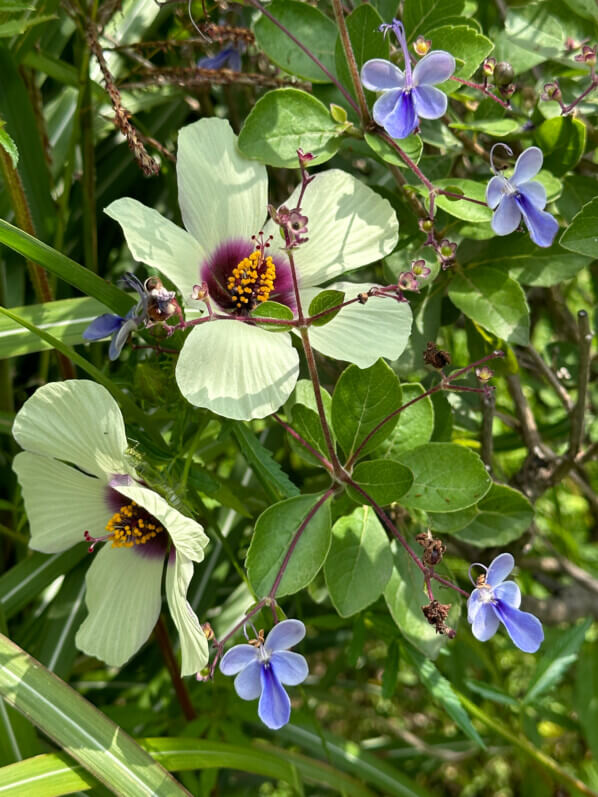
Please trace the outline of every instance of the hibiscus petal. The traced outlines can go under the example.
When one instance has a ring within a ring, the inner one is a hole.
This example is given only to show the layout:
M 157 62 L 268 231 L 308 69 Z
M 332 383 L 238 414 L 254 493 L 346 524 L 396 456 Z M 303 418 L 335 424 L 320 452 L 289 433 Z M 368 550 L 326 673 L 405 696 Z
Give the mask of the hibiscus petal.
M 456 69 L 456 63 L 454 57 L 449 53 L 442 50 L 428 52 L 415 66 L 413 73 L 413 86 L 432 85 L 444 82 L 450 78 Z
M 204 118 L 181 129 L 179 134 L 177 160 L 177 175 L 180 207 L 185 226 L 208 253 L 229 237 L 243 237 L 248 239 L 262 229 L 267 214 L 267 174 L 264 164 L 244 158 L 237 148 L 237 139 L 228 121 L 216 118 Z
M 405 84 L 405 77 L 403 71 L 390 62 L 384 59 L 371 59 L 364 64 L 361 70 L 361 82 L 365 88 L 374 91 L 385 91 L 397 88 L 403 88 Z
M 294 619 L 288 619 L 280 622 L 273 627 L 269 633 L 265 641 L 265 647 L 270 652 L 287 650 L 295 645 L 303 639 L 306 633 L 305 626 L 301 621 Z
M 530 613 L 524 612 L 510 606 L 506 603 L 499 600 L 494 607 L 497 616 L 503 623 L 512 641 L 520 650 L 530 653 L 535 653 L 540 646 L 544 638 L 544 635 L 541 623 L 535 616 Z
M 193 562 L 183 555 L 180 551 L 176 551 L 170 558 L 167 568 L 165 583 L 166 596 L 171 616 L 178 631 L 181 647 L 181 675 L 185 676 L 197 673 L 207 664 L 209 656 L 208 647 L 208 641 L 203 631 L 196 615 L 187 600 L 187 591 L 194 571 Z
M 12 432 L 18 443 L 27 450 L 72 463 L 88 473 L 103 477 L 107 474 L 126 473 L 130 470 L 125 462 L 124 453 L 128 445 L 122 415 L 116 402 L 104 387 L 88 380 L 72 380 L 53 382 L 40 387 L 25 403 L 16 416 Z
M 412 313 L 409 304 L 387 297 L 370 297 L 364 306 L 358 302 L 344 308 L 329 322 L 322 327 L 311 326 L 309 330 L 310 342 L 318 351 L 330 357 L 356 364 L 361 368 L 367 368 L 377 361 L 380 356 L 393 360 L 400 356 L 407 344 L 411 329 Z M 343 283 L 327 286 L 333 289 L 345 292 L 345 298 L 349 299 L 372 288 L 372 283 Z M 305 307 L 309 307 L 309 303 L 321 290 L 312 288 L 301 292 L 305 299 Z
M 233 647 L 224 655 L 220 662 L 220 669 L 223 674 L 228 676 L 235 675 L 258 659 L 258 652 L 256 647 L 248 644 L 241 644 Z
M 397 90 L 386 93 L 377 100 L 373 108 L 373 115 L 376 122 L 383 127 L 392 138 L 401 139 L 408 137 L 416 129 L 418 122 L 412 92 L 408 91 Z
M 107 497 L 108 489 L 105 483 L 94 477 L 86 475 L 64 463 L 27 452 L 21 452 L 13 459 L 13 467 L 21 487 L 31 533 L 30 548 L 45 553 L 54 553 L 63 551 L 84 540 L 84 531 L 88 530 L 93 537 L 105 535 L 105 527 L 113 512 Z
M 320 284 L 343 273 L 379 260 L 394 249 L 398 235 L 398 221 L 394 210 L 389 202 L 359 180 L 341 170 L 331 170 L 317 174 L 308 187 L 302 202 L 302 214 L 308 217 L 308 241 L 297 248 L 294 257 L 301 288 Z M 274 236 L 273 249 L 284 247 L 277 229 L 271 220 L 266 227 L 266 233 Z M 299 186 L 284 204 L 291 209 L 296 206 L 300 190 Z
M 75 643 L 80 650 L 103 661 L 112 666 L 121 666 L 135 654 L 148 638 L 158 619 L 161 606 L 161 582 L 164 563 L 162 558 L 141 556 L 134 548 L 114 548 L 107 543 L 96 555 L 86 577 L 86 603 L 89 614 L 77 632 Z
M 499 585 L 493 591 L 496 598 L 508 604 L 514 608 L 519 608 L 521 601 L 521 593 L 518 586 L 515 582 L 509 581 L 498 584 Z
M 239 697 L 245 700 L 254 700 L 260 697 L 262 689 L 261 672 L 263 665 L 261 661 L 254 659 L 242 670 L 238 674 L 234 682 L 234 687 Z
M 300 361 L 287 333 L 276 333 L 233 320 L 224 320 L 204 324 L 195 328 L 188 337 L 180 354 L 176 368 L 176 380 L 183 396 L 193 405 L 206 408 L 222 416 L 239 420 L 265 417 L 280 408 L 290 395 L 297 381 Z
M 82 332 L 82 337 L 86 340 L 94 341 L 102 339 L 109 336 L 114 332 L 120 329 L 125 320 L 122 316 L 106 313 L 93 320 L 90 325 Z
M 489 182 L 486 191 L 486 202 L 491 209 L 495 208 L 503 198 L 508 188 L 508 182 L 502 175 L 495 175 Z
M 290 712 L 291 706 L 289 697 L 271 667 L 263 666 L 260 671 L 262 687 L 262 692 L 258 707 L 258 714 L 263 723 L 272 730 L 276 730 L 288 723 L 290 716 Z
M 504 196 L 500 201 L 498 207 L 495 211 L 491 223 L 492 229 L 499 235 L 507 235 L 513 232 L 517 227 L 521 219 L 521 212 L 515 199 L 514 196 Z
M 199 562 L 204 559 L 204 550 L 210 540 L 205 534 L 201 525 L 194 520 L 183 515 L 165 501 L 159 494 L 131 479 L 119 479 L 111 480 L 111 487 L 119 493 L 142 507 L 163 525 L 173 542 L 176 550 L 192 561 Z
M 532 241 L 541 247 L 547 247 L 551 246 L 558 231 L 559 227 L 558 223 L 554 217 L 548 212 L 538 209 L 532 201 L 522 192 L 516 199 L 517 204 L 523 215 L 524 221 L 529 231 Z
M 492 604 L 488 603 L 484 603 L 477 612 L 474 617 L 472 623 L 472 633 L 479 641 L 488 641 L 496 632 L 499 625 L 499 620 L 492 608 Z
M 542 210 L 545 208 L 547 200 L 546 188 L 539 181 L 532 181 L 530 182 L 526 182 L 519 190 L 520 194 L 524 196 L 535 206 L 537 210 Z
M 513 569 L 515 563 L 513 556 L 509 553 L 503 553 L 493 559 L 488 568 L 486 575 L 486 581 L 490 586 L 495 587 L 505 579 Z
M 194 284 L 199 282 L 200 265 L 207 253 L 205 241 L 198 242 L 192 235 L 166 218 L 156 211 L 131 198 L 122 198 L 111 203 L 104 211 L 109 216 L 117 221 L 121 226 L 128 246 L 134 259 L 156 268 L 176 285 L 185 301 L 189 298 Z
M 279 651 L 272 655 L 270 663 L 277 677 L 282 684 L 293 686 L 303 682 L 308 677 L 308 667 L 307 662 L 302 655 L 289 651 Z
M 509 180 L 511 184 L 517 187 L 535 177 L 542 167 L 543 161 L 543 152 L 537 147 L 533 146 L 526 149 L 518 158 L 516 162 L 514 171 Z
M 416 112 L 419 117 L 426 119 L 436 119 L 442 116 L 447 110 L 448 100 L 446 94 L 439 89 L 428 85 L 423 85 L 413 89 L 413 98 Z

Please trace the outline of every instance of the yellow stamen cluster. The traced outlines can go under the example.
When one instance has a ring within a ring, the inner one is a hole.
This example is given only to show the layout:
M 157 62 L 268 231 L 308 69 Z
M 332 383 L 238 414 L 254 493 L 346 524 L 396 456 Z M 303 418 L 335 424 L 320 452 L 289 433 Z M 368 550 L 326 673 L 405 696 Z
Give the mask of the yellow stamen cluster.
M 264 258 L 261 251 L 255 251 L 237 265 L 228 279 L 227 287 L 238 309 L 252 309 L 256 302 L 261 303 L 267 301 L 273 289 L 276 276 L 276 269 L 272 257 L 268 256 Z
M 112 517 L 106 526 L 106 530 L 111 535 L 112 547 L 125 547 L 129 548 L 135 545 L 145 544 L 159 533 L 164 531 L 163 527 L 148 513 L 134 501 L 121 507 Z

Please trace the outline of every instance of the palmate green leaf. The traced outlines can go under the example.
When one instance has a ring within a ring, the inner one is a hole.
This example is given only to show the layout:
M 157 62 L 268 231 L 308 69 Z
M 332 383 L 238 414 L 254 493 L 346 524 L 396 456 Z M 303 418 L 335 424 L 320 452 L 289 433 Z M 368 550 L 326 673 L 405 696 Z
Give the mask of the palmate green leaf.
M 389 59 L 389 40 L 379 30 L 380 25 L 385 21 L 371 4 L 363 4 L 358 6 L 347 16 L 345 20 L 357 66 L 359 72 L 365 62 L 373 58 Z M 340 35 L 336 43 L 335 54 L 336 72 L 340 81 L 351 94 L 356 97 L 350 72 L 344 52 Z M 366 91 L 366 97 L 370 103 L 376 95 L 372 92 Z
M 289 168 L 298 167 L 297 149 L 301 148 L 315 156 L 311 164 L 315 165 L 327 161 L 334 155 L 340 144 L 338 127 L 324 104 L 306 92 L 293 88 L 282 88 L 268 92 L 258 100 L 247 117 L 241 130 L 238 141 L 239 148 L 246 157 L 259 160 L 272 166 Z
M 486 749 L 484 742 L 474 727 L 467 712 L 459 700 L 458 696 L 453 690 L 449 681 L 443 676 L 432 662 L 411 646 L 407 644 L 402 647 L 415 669 L 421 681 L 460 729 L 482 749 Z
M 319 499 L 321 495 L 300 495 L 275 504 L 264 511 L 257 520 L 246 560 L 247 574 L 257 596 L 262 597 L 268 595 L 298 529 Z M 276 594 L 282 596 L 295 593 L 309 584 L 317 574 L 326 559 L 331 541 L 330 501 L 326 501 L 309 521 L 295 547 Z
M 90 297 L 74 298 L 36 305 L 31 305 L 10 309 L 14 313 L 40 329 L 47 330 L 66 345 L 74 345 L 83 343 L 82 333 L 96 317 L 107 311 L 105 305 Z M 0 317 L 0 359 L 36 352 L 52 348 L 49 344 L 33 332 L 7 317 Z
M 523 699 L 523 704 L 530 704 L 554 687 L 562 678 L 568 669 L 578 657 L 579 651 L 584 641 L 586 633 L 592 624 L 592 618 L 587 618 L 585 621 L 560 633 L 537 661 L 535 672 L 532 676 L 527 692 Z
M 363 370 L 354 365 L 349 366 L 341 375 L 336 385 L 332 399 L 332 423 L 336 436 L 346 455 L 350 457 L 366 437 L 388 415 L 401 406 L 401 387 L 398 379 L 390 367 L 381 358 L 370 368 Z M 398 416 L 394 417 L 371 437 L 360 453 L 362 455 L 375 448 L 391 433 L 398 421 Z
M 268 7 L 268 11 L 317 57 L 333 75 L 335 71 L 335 50 L 337 30 L 332 20 L 318 9 L 296 0 L 275 0 Z M 255 24 L 254 28 L 257 44 L 276 65 L 287 72 L 314 83 L 328 83 L 329 79 L 315 63 L 274 24 L 267 17 L 262 15 Z
M 598 197 L 597 197 L 585 205 L 573 219 L 570 225 L 561 236 L 560 243 L 565 249 L 595 258 L 596 254 L 596 248 L 598 241 Z
M 410 488 L 413 483 L 413 474 L 408 468 L 398 462 L 388 459 L 376 459 L 358 463 L 353 470 L 352 478 L 377 504 L 384 506 L 399 500 Z M 357 502 L 361 504 L 364 500 L 364 496 L 351 486 L 347 484 L 347 493 Z
M 341 617 L 348 617 L 364 609 L 380 597 L 392 572 L 393 560 L 388 537 L 370 506 L 360 506 L 349 515 L 338 519 L 332 529 L 332 542 L 324 567 L 326 582 L 332 602 Z
M 434 427 L 434 408 L 431 398 L 427 396 L 408 407 L 400 413 L 400 422 L 395 428 L 390 436 L 382 444 L 378 453 L 385 459 L 394 459 L 403 452 L 427 443 L 431 438 Z M 420 396 L 425 392 L 424 387 L 418 383 L 401 383 L 403 404 L 406 404 Z
M 4 636 L 0 634 L 0 695 L 28 718 L 99 780 L 118 793 L 142 797 L 152 794 L 189 794 L 186 790 L 114 723 L 71 688 Z
M 535 141 L 542 151 L 544 155 L 543 167 L 556 176 L 561 176 L 575 167 L 584 153 L 586 140 L 586 126 L 579 120 L 572 117 L 558 116 L 544 121 L 535 131 Z
M 411 41 L 445 22 L 447 17 L 457 17 L 463 12 L 465 5 L 465 0 L 405 0 L 402 17 L 406 30 L 408 40 Z M 435 42 L 433 47 L 437 50 Z
M 414 482 L 408 493 L 401 498 L 401 504 L 413 509 L 420 509 L 431 512 L 451 512 L 464 509 L 478 502 L 490 490 L 491 480 L 479 456 L 469 449 L 453 443 L 433 442 L 408 451 L 401 455 L 399 459 L 402 463 L 411 469 L 414 475 Z
M 264 489 L 271 498 L 276 501 L 299 494 L 299 490 L 291 481 L 274 459 L 271 452 L 261 444 L 249 427 L 240 422 L 232 422 L 232 431 L 243 456 L 256 475 Z
M 53 274 L 59 277 L 85 294 L 96 299 L 112 311 L 124 316 L 133 304 L 133 300 L 123 291 L 102 279 L 97 275 L 31 235 L 5 221 L 0 219 L 0 244 L 4 244 L 14 251 L 39 264 Z
M 455 276 L 449 286 L 449 296 L 454 305 L 460 309 L 466 316 L 498 337 L 511 343 L 526 345 L 529 340 L 529 310 L 524 293 L 519 284 L 505 273 L 493 268 L 484 266 L 462 271 Z

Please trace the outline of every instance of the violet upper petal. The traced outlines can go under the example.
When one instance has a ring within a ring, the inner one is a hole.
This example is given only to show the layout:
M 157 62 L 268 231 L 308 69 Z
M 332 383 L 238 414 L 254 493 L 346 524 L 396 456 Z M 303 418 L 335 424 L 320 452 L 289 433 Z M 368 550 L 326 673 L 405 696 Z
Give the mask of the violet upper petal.
M 517 204 L 523 215 L 524 221 L 530 233 L 531 238 L 539 247 L 547 247 L 551 246 L 558 231 L 559 227 L 558 223 L 552 215 L 545 211 L 538 209 L 533 202 L 528 199 L 527 195 L 522 192 L 516 198 Z
M 258 654 L 256 647 L 248 644 L 241 644 L 233 647 L 224 655 L 220 662 L 220 669 L 223 674 L 229 676 L 237 674 L 255 660 L 257 660 Z
M 499 624 L 499 619 L 493 610 L 492 603 L 483 603 L 475 615 L 472 622 L 472 633 L 479 641 L 486 641 L 492 637 L 497 631 Z
M 506 582 L 503 582 L 497 585 L 493 591 L 496 599 L 500 600 L 514 608 L 519 608 L 521 601 L 521 593 L 518 585 L 515 582 L 510 581 Z
M 234 687 L 239 697 L 245 700 L 256 700 L 260 695 L 262 690 L 261 677 L 262 662 L 255 658 L 243 669 L 237 675 L 234 682 Z
M 403 71 L 390 62 L 384 59 L 371 59 L 364 64 L 361 70 L 361 82 L 365 88 L 374 91 L 387 91 L 393 89 L 404 88 L 405 84 L 405 77 Z
M 285 685 L 294 686 L 303 682 L 308 677 L 308 666 L 305 658 L 300 654 L 285 650 L 276 652 L 271 656 L 270 664 L 280 682 Z
M 295 645 L 303 639 L 306 633 L 305 626 L 301 621 L 294 619 L 288 619 L 280 622 L 271 629 L 266 638 L 265 643 L 265 647 L 267 651 L 271 652 L 287 650 Z
M 505 195 L 505 190 L 508 186 L 508 181 L 501 175 L 495 175 L 489 182 L 486 191 L 486 201 L 489 207 L 492 209 L 496 208 L 499 203 Z
M 535 206 L 537 210 L 542 210 L 545 208 L 547 200 L 546 191 L 545 187 L 538 181 L 531 181 L 526 183 L 519 188 L 519 193 L 524 196 Z
M 509 553 L 502 553 L 493 559 L 488 568 L 486 575 L 486 582 L 493 588 L 502 582 L 511 572 L 515 564 L 513 556 Z
M 392 138 L 400 139 L 408 137 L 417 127 L 417 117 L 411 91 L 405 91 L 398 89 L 384 94 L 375 102 L 373 109 L 373 115 L 376 122 L 382 126 Z
M 496 615 L 504 625 L 512 641 L 520 650 L 530 653 L 535 653 L 544 639 L 544 635 L 541 623 L 534 615 L 512 607 L 500 600 L 492 607 Z
M 521 219 L 521 212 L 514 196 L 504 196 L 501 200 L 493 215 L 491 223 L 492 228 L 497 235 L 508 235 L 516 229 Z
M 446 94 L 433 86 L 428 85 L 424 85 L 413 88 L 413 98 L 416 112 L 419 117 L 426 119 L 436 119 L 442 116 L 447 110 L 448 100 Z
M 416 65 L 413 71 L 413 86 L 432 85 L 441 83 L 449 79 L 453 74 L 456 68 L 456 63 L 454 57 L 448 52 L 442 50 L 432 51 L 422 58 Z
M 518 157 L 513 174 L 509 179 L 511 184 L 518 187 L 536 176 L 542 167 L 543 159 L 543 152 L 537 147 L 533 146 L 528 148 Z
M 275 674 L 274 669 L 270 666 L 262 666 L 260 672 L 262 688 L 262 692 L 258 706 L 258 714 L 260 718 L 266 726 L 273 730 L 277 730 L 289 722 L 291 705 L 289 697 Z

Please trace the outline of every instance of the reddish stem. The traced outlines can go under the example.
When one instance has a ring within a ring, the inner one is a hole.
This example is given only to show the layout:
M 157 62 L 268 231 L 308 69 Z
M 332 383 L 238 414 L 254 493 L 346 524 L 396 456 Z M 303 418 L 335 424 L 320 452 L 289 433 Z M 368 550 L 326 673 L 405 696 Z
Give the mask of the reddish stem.
M 295 439 L 316 458 L 317 458 L 324 467 L 331 472 L 334 470 L 332 464 L 315 449 L 288 424 L 280 418 L 278 414 L 274 413 L 271 417 L 277 422 Z

